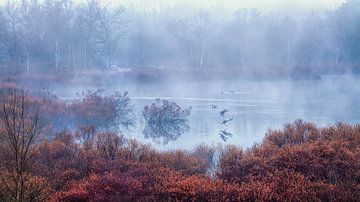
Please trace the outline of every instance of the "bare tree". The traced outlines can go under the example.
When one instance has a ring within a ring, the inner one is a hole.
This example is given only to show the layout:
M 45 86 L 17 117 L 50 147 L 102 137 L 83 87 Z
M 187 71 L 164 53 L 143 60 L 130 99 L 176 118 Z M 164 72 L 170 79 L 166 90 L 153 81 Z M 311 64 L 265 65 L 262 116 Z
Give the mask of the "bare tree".
M 115 8 L 111 5 L 111 1 L 107 0 L 102 4 L 97 0 L 88 0 L 88 6 L 89 12 L 91 15 L 91 19 L 94 24 L 94 37 L 96 50 L 96 54 L 104 58 L 106 67 L 110 68 L 113 62 L 113 59 L 119 48 L 119 43 L 120 39 L 124 37 L 125 33 L 125 24 L 123 20 L 122 21 L 122 16 L 125 10 L 123 7 L 115 7 Z
M 5 40 L 6 42 L 7 29 L 6 24 L 6 20 L 3 14 L 2 10 L 0 10 L 0 62 L 1 64 L 5 61 L 6 57 L 6 45 Z
M 20 18 L 21 30 L 24 36 L 24 54 L 26 66 L 26 71 L 28 75 L 30 72 L 31 63 L 32 57 L 34 57 L 33 53 L 36 48 L 38 48 L 44 35 L 43 30 L 43 21 L 41 17 L 41 8 L 40 4 L 36 1 L 32 0 L 30 2 L 26 0 L 22 0 L 21 5 L 19 9 Z
M 22 90 L 10 89 L 0 102 L 0 124 L 4 129 L 0 131 L 2 142 L 0 145 L 4 161 L 0 165 L 8 174 L 11 180 L 1 179 L 9 189 L 14 200 L 17 201 L 24 201 L 25 186 L 27 177 L 27 173 L 30 169 L 35 149 L 34 147 L 41 129 L 38 122 L 38 115 L 36 107 L 34 107 L 26 93 Z M 7 182 L 13 184 L 6 184 Z
M 72 45 L 72 63 L 74 72 L 76 73 L 76 69 L 75 60 L 76 62 L 75 53 L 76 48 L 78 55 L 77 53 L 79 63 L 82 64 L 83 69 L 87 72 L 88 66 L 89 56 L 91 52 L 91 40 L 93 39 L 94 29 L 94 24 L 91 19 L 91 15 L 89 9 L 86 7 L 78 7 L 75 11 L 75 15 L 72 21 L 70 32 L 70 36 Z
M 174 26 L 172 30 L 172 34 L 184 45 L 191 63 L 195 67 L 203 68 L 206 60 L 206 53 L 209 35 L 210 25 L 209 14 L 203 11 L 198 14 L 190 18 L 178 20 Z
M 10 71 L 15 72 L 15 67 L 16 69 L 19 65 L 19 61 L 20 63 L 22 61 L 21 34 L 19 30 L 19 7 L 15 2 L 8 0 L 7 0 L 5 4 L 4 11 L 6 22 L 5 27 L 6 25 L 5 40 L 2 42 L 5 44 L 3 44 L 6 50 L 8 67 Z
M 72 0 L 46 0 L 44 5 L 44 9 L 46 21 L 46 25 L 48 30 L 47 32 L 49 35 L 48 37 L 53 41 L 54 57 L 54 71 L 57 71 L 59 67 L 63 57 L 63 53 L 64 45 L 67 39 L 66 37 L 68 33 L 70 25 L 72 14 L 72 8 L 73 4 Z

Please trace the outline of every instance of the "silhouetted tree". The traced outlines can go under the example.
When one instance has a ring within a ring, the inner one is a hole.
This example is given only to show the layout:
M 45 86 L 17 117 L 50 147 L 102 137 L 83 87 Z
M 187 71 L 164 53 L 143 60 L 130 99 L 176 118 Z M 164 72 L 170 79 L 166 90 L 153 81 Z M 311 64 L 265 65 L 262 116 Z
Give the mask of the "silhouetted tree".
M 0 152 L 2 152 L 1 169 L 6 172 L 6 175 L 1 174 L 1 183 L 4 183 L 10 193 L 12 200 L 19 201 L 29 200 L 28 196 L 25 194 L 29 192 L 28 180 L 31 180 L 31 175 L 29 175 L 30 169 L 32 165 L 35 151 L 35 145 L 38 137 L 41 130 L 41 126 L 38 122 L 38 116 L 36 107 L 31 103 L 31 99 L 23 90 L 9 89 L 7 94 L 0 99 L 0 125 L 4 128 L 1 132 L 1 139 L 2 139 Z M 9 179 L 3 179 L 5 178 L 11 178 Z

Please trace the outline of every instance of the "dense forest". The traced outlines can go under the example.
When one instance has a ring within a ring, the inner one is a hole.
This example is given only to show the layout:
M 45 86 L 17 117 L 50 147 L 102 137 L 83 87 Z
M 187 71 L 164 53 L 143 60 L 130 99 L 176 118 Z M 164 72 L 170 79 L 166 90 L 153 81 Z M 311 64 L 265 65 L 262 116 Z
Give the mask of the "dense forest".
M 128 117 L 129 109 L 117 114 L 108 113 L 116 106 L 109 103 L 128 103 L 129 99 L 126 95 L 101 96 L 95 93 L 88 93 L 82 99 L 67 104 L 51 96 L 26 92 L 13 86 L 1 87 L 0 119 L 0 201 L 7 201 L 357 201 L 360 197 L 360 146 L 360 127 L 340 123 L 319 129 L 315 124 L 298 120 L 291 124 L 286 124 L 282 130 L 269 130 L 262 143 L 245 150 L 236 145 L 218 146 L 199 145 L 191 151 L 181 150 L 159 151 L 150 146 L 119 134 L 116 128 L 106 127 L 116 119 L 123 125 L 133 124 L 130 120 L 118 118 Z M 61 113 L 70 119 L 72 113 L 79 120 L 71 130 L 55 131 Z
M 89 0 L 82 3 L 76 3 L 71 0 L 46 0 L 42 2 L 31 0 L 14 1 L 8 0 L 0 6 L 0 69 L 4 72 L 17 72 L 28 73 L 42 71 L 49 73 L 64 70 L 71 72 L 85 71 L 89 69 L 107 70 L 119 68 L 156 67 L 223 68 L 234 68 L 252 70 L 257 68 L 273 70 L 291 68 L 325 68 L 329 72 L 333 66 L 352 67 L 358 65 L 360 56 L 360 6 L 357 0 L 346 1 L 338 8 L 326 11 L 305 12 L 301 17 L 275 13 L 262 13 L 255 9 L 240 9 L 228 17 L 221 17 L 210 9 L 184 11 L 186 7 L 180 3 L 161 7 L 136 3 L 125 6 L 115 5 L 109 1 Z

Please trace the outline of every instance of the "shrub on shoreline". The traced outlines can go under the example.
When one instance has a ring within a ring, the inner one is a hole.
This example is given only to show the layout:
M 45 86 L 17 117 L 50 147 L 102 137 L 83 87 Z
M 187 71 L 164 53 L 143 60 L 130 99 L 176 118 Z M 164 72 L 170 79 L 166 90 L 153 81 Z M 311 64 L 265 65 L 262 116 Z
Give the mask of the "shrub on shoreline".
M 23 149 L 17 139 L 27 137 L 25 133 L 12 133 L 12 129 L 3 117 L 0 124 L 0 200 L 16 200 L 20 192 L 23 200 L 56 201 L 200 201 L 357 201 L 360 197 L 360 125 L 350 125 L 341 123 L 321 128 L 312 123 L 298 120 L 291 124 L 286 124 L 282 130 L 269 130 L 262 143 L 245 150 L 235 145 L 216 147 L 201 145 L 190 151 L 182 150 L 158 151 L 153 147 L 128 138 L 114 131 L 108 131 L 106 126 L 97 132 L 89 121 L 86 127 L 79 126 L 81 131 L 64 131 L 55 133 L 52 139 L 40 138 L 30 141 L 31 157 L 23 152 L 16 156 L 18 148 Z M 98 101 L 91 108 L 106 106 L 107 101 L 103 102 L 100 95 L 94 94 L 76 103 L 77 108 L 88 113 L 89 102 Z M 55 99 L 47 101 L 24 95 L 24 99 L 37 106 L 57 106 L 68 107 Z M 49 107 L 38 111 L 39 120 L 46 119 L 48 124 L 58 124 L 52 119 L 60 114 Z M 32 114 L 21 119 L 21 114 L 15 112 L 14 121 L 21 121 L 15 124 L 30 123 L 27 117 L 33 117 Z M 29 159 L 20 165 L 17 157 Z M 9 106 L 2 98 L 2 110 Z M 208 171 L 214 167 L 216 162 L 215 176 Z M 215 154 L 219 154 L 219 161 L 215 161 Z M 120 99 L 128 99 L 126 93 Z M 97 128 L 105 124 L 96 124 Z M 49 130 L 43 130 L 48 136 Z M 22 169 L 15 171 L 16 166 Z M 112 100 L 112 96 L 104 98 Z

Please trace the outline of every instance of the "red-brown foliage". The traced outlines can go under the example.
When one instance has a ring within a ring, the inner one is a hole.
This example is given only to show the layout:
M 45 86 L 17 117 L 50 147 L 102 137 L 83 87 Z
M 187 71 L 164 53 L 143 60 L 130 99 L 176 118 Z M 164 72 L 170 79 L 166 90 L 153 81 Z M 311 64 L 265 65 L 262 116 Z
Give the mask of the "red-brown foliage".
M 72 186 L 70 190 L 58 193 L 52 197 L 56 198 L 56 201 L 105 201 L 132 201 L 141 197 L 142 197 L 141 193 L 143 188 L 143 184 L 138 180 L 136 178 L 115 172 L 111 172 L 101 176 L 95 175 L 88 176 L 90 177 L 77 183 Z
M 19 185 L 15 182 L 14 178 L 20 178 L 23 182 L 22 187 L 22 196 L 20 200 L 29 201 L 43 201 L 47 199 L 52 192 L 52 190 L 46 178 L 38 176 L 35 176 L 29 173 L 23 173 L 21 176 L 17 173 L 11 173 L 7 172 L 4 168 L 1 168 L 0 173 L 0 199 L 3 201 L 12 201 L 19 200 L 16 194 Z
M 51 182 L 53 188 L 57 190 L 65 188 L 69 182 L 81 179 L 82 177 L 81 163 L 79 146 L 75 144 L 74 139 L 71 133 L 67 132 L 64 132 L 57 135 L 54 141 L 50 143 L 48 141 L 44 141 L 39 144 L 37 150 L 36 160 L 35 167 L 33 170 L 33 172 L 45 177 Z
M 219 164 L 218 177 L 227 181 L 242 184 L 242 188 L 246 191 L 248 199 L 257 200 L 296 200 L 300 201 L 329 200 L 356 201 L 360 194 L 359 183 L 360 183 L 359 132 L 358 126 L 352 126 L 343 124 L 339 124 L 326 128 L 319 129 L 313 124 L 297 120 L 294 124 L 289 124 L 285 126 L 284 130 L 274 131 L 270 131 L 262 145 L 257 145 L 247 151 L 243 151 L 235 146 L 225 148 L 221 154 Z M 276 188 L 281 185 L 282 187 Z
M 23 172 L 11 172 L 0 167 L 0 201 L 16 199 L 17 182 L 22 182 L 22 195 L 23 200 L 50 201 L 357 201 L 360 197 L 360 125 L 353 126 L 339 123 L 325 128 L 318 128 L 313 124 L 298 120 L 285 126 L 283 130 L 269 131 L 262 143 L 246 150 L 234 145 L 217 148 L 201 145 L 191 151 L 180 150 L 166 151 L 158 151 L 152 147 L 113 132 L 100 131 L 106 129 L 116 115 L 107 113 L 102 107 L 90 110 L 98 105 L 113 103 L 115 98 L 102 98 L 95 94 L 71 104 L 66 104 L 53 98 L 41 100 L 31 96 L 26 97 L 27 101 L 40 108 L 39 113 L 40 119 L 47 120 L 47 125 L 58 124 L 53 117 L 60 112 L 51 108 L 58 105 L 65 115 L 76 105 L 80 125 L 75 125 L 76 131 L 68 131 L 57 133 L 50 138 L 31 142 L 31 152 Z M 6 135 L 9 131 L 0 121 L 0 162 L 10 159 L 5 150 L 10 146 Z M 216 175 L 213 175 L 215 158 L 218 153 L 220 154 L 216 169 Z M 49 134 L 53 130 L 46 130 L 42 135 Z

